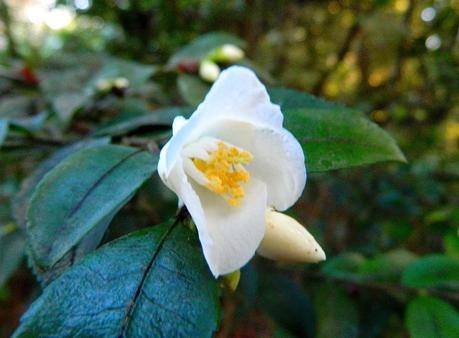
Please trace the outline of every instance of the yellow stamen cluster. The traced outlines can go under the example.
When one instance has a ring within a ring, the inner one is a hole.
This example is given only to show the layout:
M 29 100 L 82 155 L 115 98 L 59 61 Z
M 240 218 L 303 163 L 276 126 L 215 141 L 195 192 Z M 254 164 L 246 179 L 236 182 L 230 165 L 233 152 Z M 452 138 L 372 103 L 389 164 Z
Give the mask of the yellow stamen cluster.
M 193 162 L 197 169 L 201 171 L 205 175 L 208 180 L 207 187 L 212 191 L 223 196 L 229 205 L 236 206 L 240 205 L 241 199 L 245 196 L 245 192 L 241 185 L 242 182 L 247 182 L 251 175 L 242 166 L 242 164 L 247 164 L 253 160 L 253 155 L 249 152 L 241 150 L 235 147 L 231 147 L 219 141 L 217 150 L 210 152 L 210 158 L 206 161 L 194 157 Z

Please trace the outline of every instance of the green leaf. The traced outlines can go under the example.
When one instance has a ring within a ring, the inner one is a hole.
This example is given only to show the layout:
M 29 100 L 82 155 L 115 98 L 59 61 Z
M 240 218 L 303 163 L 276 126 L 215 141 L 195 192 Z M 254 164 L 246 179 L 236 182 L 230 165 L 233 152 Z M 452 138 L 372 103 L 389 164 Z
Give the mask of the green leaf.
M 406 316 L 405 321 L 411 338 L 444 338 L 459 337 L 459 314 L 453 306 L 442 300 L 432 297 L 423 296 L 413 299 L 408 305 L 406 311 Z
M 108 144 L 110 142 L 110 138 L 100 138 L 98 139 L 91 139 L 78 142 L 62 148 L 57 151 L 44 161 L 38 165 L 30 175 L 22 182 L 20 190 L 13 199 L 13 215 L 20 228 L 26 229 L 26 214 L 33 191 L 37 185 L 46 174 L 58 164 L 70 155 L 82 149 L 97 146 Z
M 62 126 L 67 127 L 68 125 L 79 108 L 83 106 L 89 100 L 88 96 L 80 92 L 65 92 L 67 93 L 55 94 L 52 99 L 52 100 L 58 119 Z
M 332 277 L 346 279 L 357 279 L 361 277 L 358 274 L 360 267 L 365 263 L 365 258 L 360 253 L 346 252 L 348 253 L 343 253 L 326 261 L 322 268 L 322 272 L 327 275 Z
M 180 94 L 187 104 L 192 106 L 196 106 L 202 101 L 209 90 L 210 86 L 198 77 L 194 75 L 186 74 L 180 74 L 177 79 L 177 84 Z
M 187 61 L 194 61 L 199 62 L 212 50 L 225 44 L 232 44 L 241 48 L 245 48 L 246 43 L 236 36 L 222 32 L 210 32 L 199 37 L 194 40 L 174 54 L 170 59 L 168 63 L 168 67 L 175 67 L 182 62 Z
M 14 128 L 22 131 L 33 132 L 38 130 L 42 127 L 47 115 L 46 112 L 35 114 L 35 110 L 39 109 L 36 104 L 36 98 L 23 95 L 14 95 L 5 97 L 0 100 L 0 120 L 7 120 L 11 130 Z
M 391 251 L 381 254 L 364 262 L 359 269 L 359 274 L 367 278 L 382 281 L 397 282 L 408 264 L 412 263 L 417 258 L 416 255 L 411 252 L 401 249 Z
M 272 90 L 272 101 L 281 105 L 285 118 L 285 127 L 292 132 L 301 143 L 306 156 L 307 165 L 310 172 L 316 172 L 369 164 L 385 161 L 395 161 L 406 162 L 406 159 L 391 136 L 377 125 L 370 121 L 361 114 L 334 104 L 329 103 L 306 94 L 286 89 L 281 90 Z
M 0 147 L 1 147 L 3 143 L 6 138 L 8 131 L 8 121 L 4 119 L 0 119 Z
M 459 259 L 459 238 L 458 234 L 456 230 L 452 230 L 444 236 L 443 240 L 443 244 L 445 249 L 446 254 L 451 257 L 457 259 Z
M 31 175 L 22 182 L 21 188 L 13 200 L 13 215 L 20 228 L 26 230 L 26 212 L 29 206 L 30 199 L 34 190 L 37 185 L 46 174 L 66 158 L 72 154 L 82 149 L 92 147 L 108 144 L 111 138 L 100 138 L 98 139 L 91 139 L 78 142 L 62 148 L 53 154 L 47 159 L 38 165 Z M 105 231 L 111 220 L 112 215 L 109 219 L 102 222 L 98 225 L 89 233 L 76 245 L 71 248 L 67 254 L 63 257 L 50 269 L 43 269 L 29 256 L 29 264 L 37 278 L 43 286 L 47 285 L 69 267 L 89 252 L 96 248 L 100 242 Z
M 21 320 L 21 324 L 13 337 L 45 336 L 72 337 L 211 337 L 216 328 L 219 317 L 219 288 L 215 279 L 211 276 L 195 234 L 183 225 L 168 223 L 132 233 L 106 245 L 84 259 L 52 283 L 35 302 Z
M 119 208 L 102 220 L 75 245 L 71 247 L 65 255 L 61 258 L 50 268 L 44 268 L 35 262 L 33 255 L 29 254 L 29 265 L 43 288 L 45 287 L 58 277 L 70 267 L 96 248 L 100 243 L 106 231 L 114 216 L 119 210 Z M 125 203 L 133 196 L 129 196 L 124 203 Z
M 153 126 L 171 126 L 175 117 L 180 116 L 188 117 L 191 113 L 191 108 L 171 107 L 168 108 L 163 108 L 147 113 L 140 112 L 142 113 L 127 111 L 122 113 L 110 121 L 100 127 L 95 133 L 95 135 L 108 135 L 117 136 L 126 134 L 142 127 Z
M 317 329 L 316 338 L 351 338 L 358 337 L 359 333 L 359 316 L 357 307 L 341 288 L 332 284 L 323 284 L 315 295 L 314 304 L 315 304 L 317 323 Z
M 0 289 L 19 266 L 23 258 L 24 254 L 25 237 L 24 233 L 13 224 L 10 224 L 0 227 Z
M 104 145 L 81 150 L 68 157 L 46 175 L 34 191 L 28 212 L 28 223 L 27 228 L 31 254 L 34 260 L 40 268 L 47 269 L 51 267 L 77 244 L 94 228 L 122 207 L 138 188 L 155 172 L 158 156 L 147 152 L 127 147 L 111 145 Z
M 443 255 L 430 255 L 421 258 L 408 265 L 403 274 L 402 279 L 402 283 L 407 286 L 425 288 L 434 287 L 459 288 L 459 260 Z
M 327 101 L 323 99 L 319 98 L 307 93 L 291 89 L 278 87 L 270 88 L 269 87 L 268 91 L 271 101 L 281 106 L 282 111 L 287 110 L 304 108 L 315 109 L 339 109 L 347 111 L 351 111 L 351 109 L 345 107 L 333 102 Z

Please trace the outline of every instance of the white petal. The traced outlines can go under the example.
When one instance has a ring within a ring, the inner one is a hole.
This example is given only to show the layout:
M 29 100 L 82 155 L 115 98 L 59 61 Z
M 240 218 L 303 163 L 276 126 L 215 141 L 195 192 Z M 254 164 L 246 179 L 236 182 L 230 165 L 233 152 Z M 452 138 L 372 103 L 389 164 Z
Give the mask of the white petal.
M 250 172 L 251 177 L 254 177 L 266 183 L 268 195 L 268 206 L 272 206 L 281 211 L 286 209 L 293 205 L 301 195 L 304 189 L 306 181 L 306 170 L 304 162 L 304 155 L 301 146 L 291 133 L 284 129 L 277 130 L 258 126 L 244 122 L 227 120 L 226 122 L 218 121 L 213 125 L 208 127 L 207 134 L 218 138 L 224 141 L 251 152 L 254 158 L 250 164 L 246 165 L 246 169 Z
M 200 199 L 191 184 L 187 176 L 184 171 L 182 160 L 180 157 L 179 160 L 166 178 L 165 182 L 169 188 L 175 192 L 179 196 L 181 205 L 185 204 L 188 210 L 199 230 L 199 227 L 206 227 L 206 220 Z M 208 246 L 212 246 L 212 241 L 206 232 L 203 233 L 199 232 L 200 241 L 203 247 Z
M 192 215 L 198 230 L 205 257 L 211 270 L 215 277 L 230 273 L 242 267 L 252 258 L 262 239 L 265 231 L 266 194 L 266 185 L 258 180 L 252 178 L 245 188 L 246 196 L 237 207 L 229 206 L 223 198 L 198 185 L 193 183 L 193 187 L 199 196 L 206 220 L 202 222 Z M 202 238 L 211 239 L 203 242 Z
M 184 145 L 197 141 L 200 137 L 205 136 L 205 131 L 209 125 L 219 121 L 228 119 L 233 120 L 244 121 L 255 125 L 278 130 L 282 129 L 283 116 L 279 106 L 271 103 L 266 89 L 253 72 L 247 68 L 237 66 L 233 66 L 222 72 L 222 73 L 212 87 L 204 100 L 193 114 L 187 121 L 184 119 L 176 120 L 180 128 L 175 128 L 176 121 L 174 121 L 174 136 L 169 142 L 169 150 L 165 156 L 165 161 L 164 168 L 167 173 L 173 168 Z
M 255 253 L 263 237 L 265 229 L 265 217 L 267 192 L 265 184 L 255 179 L 251 179 L 245 187 L 246 195 L 238 207 L 231 206 L 221 197 L 200 186 L 194 182 L 189 180 L 182 167 L 181 157 L 167 178 L 167 184 L 181 199 L 189 211 L 198 230 L 200 240 L 207 263 L 215 277 L 235 271 L 245 265 Z
M 221 73 L 220 76 L 212 87 L 202 103 L 198 108 L 194 115 L 200 115 L 201 118 L 227 118 L 245 121 L 274 128 L 282 128 L 283 116 L 278 105 L 272 104 L 268 94 L 264 85 L 259 81 L 254 72 L 247 68 L 239 66 L 232 66 Z
M 188 120 L 182 116 L 178 116 L 174 118 L 174 120 L 172 126 L 173 135 L 177 134 L 181 128 L 185 126 Z

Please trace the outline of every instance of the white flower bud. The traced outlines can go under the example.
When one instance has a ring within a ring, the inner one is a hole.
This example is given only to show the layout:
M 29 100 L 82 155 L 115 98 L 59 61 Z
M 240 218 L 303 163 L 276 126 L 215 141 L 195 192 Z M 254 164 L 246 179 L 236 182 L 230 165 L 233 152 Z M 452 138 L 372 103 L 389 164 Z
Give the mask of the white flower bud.
M 221 51 L 222 61 L 227 61 L 225 62 L 233 63 L 239 61 L 244 58 L 245 55 L 243 50 L 237 46 L 235 45 L 230 44 L 226 44 L 221 47 Z
M 218 65 L 217 64 L 213 62 L 208 60 L 205 60 L 201 62 L 199 69 L 199 74 L 202 79 L 209 82 L 214 82 L 218 77 L 220 73 L 220 69 Z
M 257 253 L 264 257 L 279 261 L 295 263 L 316 263 L 326 259 L 326 255 L 320 246 L 309 232 L 299 223 L 294 219 L 281 213 L 270 210 L 266 211 L 266 228 L 264 237 L 257 251 Z
M 124 89 L 128 87 L 129 85 L 129 81 L 128 79 L 123 77 L 118 77 L 120 78 L 116 78 L 113 83 L 114 83 L 114 86 L 120 89 Z

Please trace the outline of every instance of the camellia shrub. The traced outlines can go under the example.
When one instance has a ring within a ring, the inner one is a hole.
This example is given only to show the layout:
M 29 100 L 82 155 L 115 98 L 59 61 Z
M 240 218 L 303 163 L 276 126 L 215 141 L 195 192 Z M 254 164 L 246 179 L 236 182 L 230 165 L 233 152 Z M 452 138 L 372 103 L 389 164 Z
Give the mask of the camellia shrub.
M 55 55 L 35 69 L 23 68 L 28 77 L 21 80 L 28 90 L 20 90 L 3 103 L 0 115 L 0 141 L 5 168 L 23 163 L 26 177 L 11 202 L 15 220 L 2 227 L 2 245 L 11 249 L 3 251 L 1 260 L 9 261 L 3 282 L 16 270 L 25 252 L 30 267 L 43 290 L 23 316 L 13 337 L 211 337 L 219 328 L 222 287 L 233 291 L 238 285 L 241 270 L 256 254 L 287 264 L 325 261 L 326 256 L 319 243 L 300 223 L 285 213 L 302 195 L 308 173 L 390 161 L 405 162 L 404 156 L 390 135 L 357 111 L 295 90 L 277 87 L 273 79 L 245 58 L 243 40 L 221 33 L 212 33 L 199 38 L 172 56 L 166 65 L 144 65 L 99 54 Z M 178 96 L 186 105 L 171 106 Z M 417 302 L 433 302 L 437 300 L 420 298 Z

